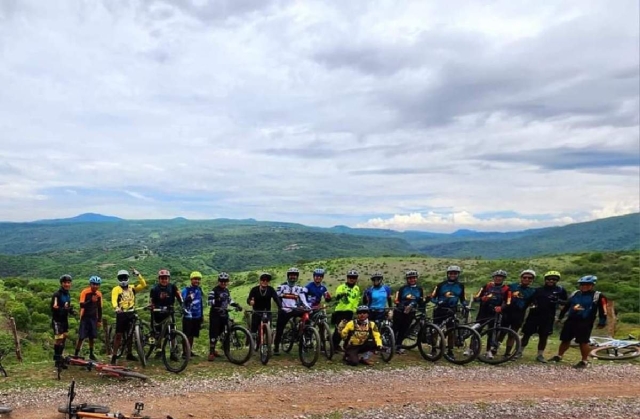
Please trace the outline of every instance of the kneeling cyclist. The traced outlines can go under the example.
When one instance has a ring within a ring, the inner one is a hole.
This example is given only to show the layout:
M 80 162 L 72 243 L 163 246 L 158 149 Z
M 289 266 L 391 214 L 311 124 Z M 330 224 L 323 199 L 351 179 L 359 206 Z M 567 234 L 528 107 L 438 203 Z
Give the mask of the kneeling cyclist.
M 382 340 L 376 324 L 368 319 L 369 309 L 367 306 L 359 306 L 356 310 L 356 319 L 349 321 L 341 331 L 341 335 L 345 342 L 345 354 L 344 359 L 348 365 L 355 366 L 361 363 L 368 365 L 372 365 L 375 363 L 370 359 L 373 351 L 382 349 Z

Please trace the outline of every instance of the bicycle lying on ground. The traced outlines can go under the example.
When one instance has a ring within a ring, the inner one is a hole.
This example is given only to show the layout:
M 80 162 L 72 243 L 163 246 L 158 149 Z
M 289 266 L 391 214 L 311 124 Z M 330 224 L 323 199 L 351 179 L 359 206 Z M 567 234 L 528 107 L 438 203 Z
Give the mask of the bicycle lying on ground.
M 292 349 L 294 343 L 298 343 L 299 353 L 299 358 L 303 366 L 310 368 L 314 366 L 319 357 L 321 344 L 321 338 L 317 329 L 311 325 L 309 311 L 303 311 L 301 318 L 294 317 L 289 320 L 285 326 L 282 337 L 282 345 L 283 351 L 289 353 Z
M 617 339 L 606 337 L 591 337 L 589 345 L 595 348 L 590 352 L 590 356 L 600 360 L 626 360 L 640 357 L 640 342 L 633 336 L 629 335 L 627 339 Z
M 143 416 L 141 412 L 144 410 L 144 403 L 140 402 L 136 402 L 134 408 L 134 412 L 130 415 L 117 412 L 109 413 L 110 409 L 105 406 L 85 404 L 87 403 L 77 404 L 73 403 L 76 397 L 75 386 L 75 380 L 73 380 L 69 387 L 66 405 L 60 407 L 58 411 L 65 414 L 65 419 L 80 419 L 85 418 L 100 419 L 104 418 L 127 419 L 153 419 L 149 416 Z M 163 418 L 166 419 L 174 419 L 169 414 Z
M 149 346 L 145 357 L 149 360 L 154 351 L 158 349 L 164 365 L 167 370 L 174 373 L 180 373 L 186 368 L 189 362 L 191 353 L 191 348 L 186 335 L 181 331 L 176 329 L 175 312 L 171 307 L 165 307 L 156 309 L 148 308 L 154 313 L 161 313 L 168 314 L 167 318 L 154 326 L 160 328 L 160 332 L 156 333 L 154 327 L 153 316 L 151 323 L 149 335 L 143 335 L 142 340 Z
M 149 378 L 145 375 L 137 372 L 123 366 L 117 366 L 85 359 L 82 357 L 68 356 L 63 358 L 62 358 L 57 368 L 57 377 L 59 381 L 61 378 L 62 370 L 66 369 L 70 366 L 79 366 L 89 371 L 94 370 L 103 375 L 108 376 L 122 378 L 128 377 L 146 380 Z

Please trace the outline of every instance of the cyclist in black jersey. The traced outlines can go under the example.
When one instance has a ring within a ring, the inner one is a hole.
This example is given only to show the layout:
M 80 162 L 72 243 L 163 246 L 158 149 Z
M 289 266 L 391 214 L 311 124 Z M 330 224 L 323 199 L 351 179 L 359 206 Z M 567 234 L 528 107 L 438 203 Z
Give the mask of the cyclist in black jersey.
M 272 279 L 271 274 L 264 272 L 259 276 L 259 284 L 251 289 L 247 298 L 247 302 L 256 312 L 253 313 L 251 319 L 251 333 L 257 333 L 259 327 L 262 319 L 262 311 L 271 311 L 272 308 L 271 304 L 272 300 L 280 311 L 282 307 L 280 299 L 277 294 L 275 289 L 269 284 Z M 272 318 L 271 313 L 268 313 L 269 321 Z M 256 341 L 256 345 L 260 345 L 260 342 Z
M 62 362 L 62 356 L 68 333 L 69 328 L 68 319 L 69 314 L 75 314 L 74 310 L 71 304 L 70 290 L 72 283 L 72 277 L 68 274 L 64 274 L 59 278 L 60 287 L 52 296 L 50 306 L 52 317 L 52 327 L 55 341 L 54 346 L 54 352 L 53 359 L 56 367 L 60 366 L 65 369 L 66 367 Z

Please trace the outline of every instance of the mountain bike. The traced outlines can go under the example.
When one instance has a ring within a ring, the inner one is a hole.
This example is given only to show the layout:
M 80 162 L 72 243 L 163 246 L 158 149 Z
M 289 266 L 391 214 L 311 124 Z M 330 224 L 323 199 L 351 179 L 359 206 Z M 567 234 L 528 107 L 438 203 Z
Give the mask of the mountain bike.
M 436 325 L 442 330 L 445 339 L 444 344 L 445 345 L 444 358 L 449 362 L 459 365 L 463 365 L 472 362 L 478 357 L 481 347 L 481 336 L 475 329 L 467 325 L 463 325 L 456 316 L 457 310 L 454 308 L 444 307 L 448 314 L 441 322 L 436 321 Z M 463 309 L 463 318 L 468 316 L 467 309 Z
M 391 317 L 390 313 L 394 312 L 392 308 L 381 310 L 370 310 L 370 316 L 373 317 L 380 334 L 382 342 L 382 348 L 379 352 L 382 359 L 385 363 L 389 363 L 394 356 L 396 347 L 395 335 L 393 331 Z M 382 310 L 383 314 L 378 316 L 378 313 Z
M 65 413 L 65 419 L 79 419 L 86 418 L 101 419 L 105 418 L 126 419 L 152 419 L 151 417 L 142 415 L 142 411 L 144 410 L 144 402 L 136 402 L 134 406 L 134 411 L 131 415 L 118 412 L 109 413 L 110 409 L 106 406 L 92 405 L 84 403 L 78 404 L 73 403 L 76 397 L 75 384 L 75 380 L 72 380 L 68 390 L 66 405 L 58 408 L 58 412 Z M 174 419 L 169 414 L 162 419 Z
M 131 378 L 137 378 L 142 380 L 146 380 L 149 378 L 145 375 L 137 372 L 123 366 L 117 366 L 90 360 L 85 360 L 83 357 L 67 356 L 62 358 L 57 368 L 57 377 L 59 381 L 61 378 L 62 371 L 70 366 L 78 366 L 90 371 L 96 371 L 102 375 L 120 378 L 130 377 Z
M 415 315 L 410 324 L 407 334 L 400 345 L 404 349 L 411 349 L 418 347 L 421 356 L 426 360 L 433 362 L 437 361 L 442 357 L 444 349 L 444 335 L 441 329 L 436 325 L 426 316 L 426 312 L 417 311 L 415 307 L 411 307 L 409 312 L 414 311 Z M 400 309 L 395 308 L 396 311 Z
M 293 347 L 294 343 L 298 343 L 299 354 L 299 358 L 303 366 L 310 368 L 314 366 L 319 357 L 321 344 L 321 340 L 320 335 L 317 329 L 311 325 L 309 311 L 303 311 L 301 318 L 295 317 L 291 318 L 287 323 L 283 332 L 282 339 L 282 345 L 283 351 L 289 353 Z
M 271 327 L 271 311 L 250 311 L 246 311 L 248 320 L 250 327 L 253 314 L 260 315 L 261 319 L 257 333 L 252 333 L 252 336 L 256 344 L 256 349 L 259 354 L 260 360 L 263 365 L 267 365 L 273 354 L 272 349 L 272 341 L 273 335 Z
M 128 329 L 123 335 L 118 350 L 117 357 L 120 358 L 124 355 L 125 349 L 130 347 L 135 348 L 139 361 L 144 368 L 147 364 L 147 360 L 145 355 L 146 337 L 149 336 L 151 330 L 149 325 L 140 318 L 137 311 L 150 309 L 147 307 L 140 307 L 126 312 L 133 313 L 134 318 Z M 115 325 L 108 327 L 107 337 L 108 353 L 112 353 L 115 336 Z
M 602 360 L 626 360 L 640 357 L 640 341 L 636 340 L 634 336 L 629 335 L 627 339 L 616 339 L 605 337 L 591 337 L 590 344 L 595 348 L 590 352 L 590 356 Z
M 310 325 L 318 330 L 320 338 L 320 350 L 328 360 L 332 359 L 335 353 L 334 343 L 333 345 L 332 335 L 328 321 L 325 306 L 312 308 L 312 313 L 310 317 Z
M 175 373 L 180 373 L 186 368 L 189 362 L 191 354 L 191 348 L 186 335 L 181 331 L 176 328 L 175 312 L 173 307 L 164 307 L 149 309 L 154 313 L 163 313 L 169 315 L 158 324 L 154 324 L 153 315 L 151 319 L 150 334 L 144 338 L 148 346 L 146 357 L 149 360 L 153 352 L 159 349 L 163 363 L 168 371 Z M 160 333 L 156 332 L 156 327 L 160 327 Z
M 223 329 L 219 339 L 222 343 L 224 354 L 231 363 L 238 365 L 245 364 L 251 357 L 254 351 L 255 343 L 249 330 L 245 327 L 235 323 L 234 319 L 229 316 L 229 312 L 234 311 L 234 309 L 225 309 L 212 307 L 211 309 L 227 313 L 227 322 L 223 325 Z
M 479 331 L 482 339 L 486 337 L 487 341 L 486 352 L 481 351 L 477 359 L 484 363 L 495 365 L 510 361 L 515 358 L 521 347 L 521 340 L 517 332 L 509 328 L 501 326 L 502 318 L 502 313 L 495 313 L 494 316 L 475 323 L 471 327 Z M 502 356 L 498 356 L 499 349 L 503 342 L 506 336 L 507 340 L 512 340 L 514 345 L 510 352 L 506 353 Z

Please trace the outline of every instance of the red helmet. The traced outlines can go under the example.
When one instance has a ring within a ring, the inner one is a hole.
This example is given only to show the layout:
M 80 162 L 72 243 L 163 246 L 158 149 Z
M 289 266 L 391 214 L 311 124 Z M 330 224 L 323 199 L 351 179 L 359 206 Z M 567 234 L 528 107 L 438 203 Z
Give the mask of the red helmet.
M 158 272 L 158 277 L 166 276 L 169 277 L 171 276 L 170 271 L 165 269 L 163 269 Z

